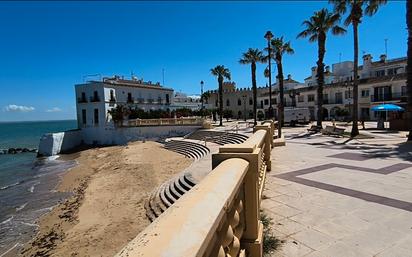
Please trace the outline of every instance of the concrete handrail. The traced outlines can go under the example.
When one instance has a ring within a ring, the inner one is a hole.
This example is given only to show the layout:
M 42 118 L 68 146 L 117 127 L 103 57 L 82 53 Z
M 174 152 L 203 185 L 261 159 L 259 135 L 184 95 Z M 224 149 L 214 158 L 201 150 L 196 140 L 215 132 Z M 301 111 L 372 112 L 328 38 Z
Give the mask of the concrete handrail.
M 183 117 L 179 118 L 170 118 L 148 119 L 136 119 L 128 120 L 127 122 L 127 126 L 131 127 L 144 126 L 157 126 L 178 125 L 202 125 L 204 120 L 202 119 L 204 118 L 196 117 Z
M 265 124 L 260 126 L 256 126 L 251 140 L 247 143 L 222 146 L 217 154 L 212 154 L 212 171 L 198 184 L 185 194 L 161 215 L 116 255 L 117 257 L 164 256 L 178 257 L 183 256 L 244 256 L 261 257 L 263 253 L 263 226 L 260 220 L 260 206 L 266 173 L 270 166 L 270 152 L 273 139 L 273 124 Z M 231 149 L 232 145 L 237 147 Z
M 241 252 L 239 242 L 244 230 L 243 191 L 244 181 L 249 165 L 247 161 L 236 158 L 232 158 L 221 163 L 197 185 L 184 195 L 174 204 L 116 255 L 118 257 L 146 256 L 150 257 L 163 256 L 173 257 L 208 256 L 225 256 L 226 250 L 236 256 Z

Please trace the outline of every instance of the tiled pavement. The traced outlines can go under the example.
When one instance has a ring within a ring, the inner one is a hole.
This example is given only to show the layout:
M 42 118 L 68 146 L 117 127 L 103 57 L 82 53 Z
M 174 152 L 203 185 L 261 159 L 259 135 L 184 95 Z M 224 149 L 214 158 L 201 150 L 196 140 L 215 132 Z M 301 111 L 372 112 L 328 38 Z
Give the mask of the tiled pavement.
M 287 143 L 285 147 L 275 148 L 272 152 L 272 172 L 268 173 L 264 194 L 268 198 L 262 201 L 262 209 L 274 220 L 273 228 L 276 236 L 286 241 L 274 256 L 390 256 L 394 257 L 412 256 L 412 164 L 409 160 L 412 147 L 395 145 L 405 139 L 401 138 L 390 141 L 377 139 L 360 141 L 334 138 L 322 136 L 300 137 L 290 138 L 297 133 L 295 129 L 286 129 Z

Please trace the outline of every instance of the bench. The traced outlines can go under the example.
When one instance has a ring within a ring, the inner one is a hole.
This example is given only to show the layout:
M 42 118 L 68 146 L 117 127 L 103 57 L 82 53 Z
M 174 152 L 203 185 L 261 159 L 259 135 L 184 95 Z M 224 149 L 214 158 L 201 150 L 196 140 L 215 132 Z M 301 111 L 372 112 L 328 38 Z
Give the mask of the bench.
M 312 132 L 319 132 L 319 130 L 318 126 L 314 125 L 311 126 L 311 127 L 307 129 L 307 131 Z
M 339 136 L 343 136 L 345 130 L 344 128 L 340 128 L 332 126 L 326 126 L 325 129 L 323 129 L 321 130 L 322 134 L 327 135 Z

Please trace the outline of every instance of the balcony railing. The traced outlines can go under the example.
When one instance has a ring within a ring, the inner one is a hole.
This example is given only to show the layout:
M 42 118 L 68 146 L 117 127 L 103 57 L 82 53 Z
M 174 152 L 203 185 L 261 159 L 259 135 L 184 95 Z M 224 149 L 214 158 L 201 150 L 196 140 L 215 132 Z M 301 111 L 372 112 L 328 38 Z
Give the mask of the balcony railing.
M 100 102 L 100 98 L 97 96 L 92 96 L 94 97 L 90 97 L 90 102 Z
M 82 98 L 78 98 L 78 103 L 87 103 L 87 101 L 86 97 L 80 97 Z
M 263 242 L 263 226 L 260 220 L 260 205 L 267 171 L 271 170 L 270 156 L 273 145 L 274 122 L 266 122 L 255 127 L 253 135 L 244 143 L 235 145 L 227 145 L 220 147 L 219 153 L 212 155 L 212 171 L 198 184 L 185 194 L 117 254 L 116 257 L 135 256 L 183 256 L 187 257 L 202 256 L 249 256 L 260 257 L 264 254 L 262 250 Z
M 371 102 L 376 102 L 393 101 L 398 101 L 398 100 L 402 101 L 406 101 L 407 99 L 407 97 L 405 93 L 404 94 L 400 93 L 393 93 L 391 94 L 387 94 L 371 95 Z

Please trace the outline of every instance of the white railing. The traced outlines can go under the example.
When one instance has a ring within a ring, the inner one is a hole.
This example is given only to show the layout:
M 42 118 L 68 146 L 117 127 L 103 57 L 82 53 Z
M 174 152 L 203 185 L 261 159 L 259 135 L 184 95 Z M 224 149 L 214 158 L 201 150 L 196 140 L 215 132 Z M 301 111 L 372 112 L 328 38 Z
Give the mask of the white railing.
M 126 121 L 125 127 L 151 126 L 161 126 L 180 125 L 202 125 L 204 121 L 205 120 L 199 117 L 188 117 L 182 118 L 184 117 L 180 118 L 170 118 L 148 119 L 135 119 Z

